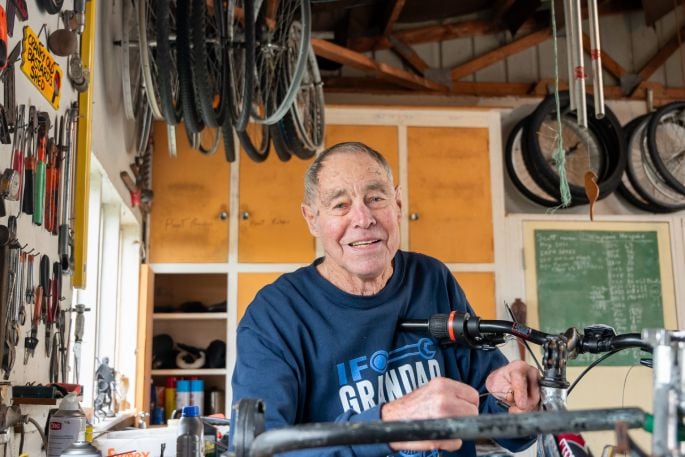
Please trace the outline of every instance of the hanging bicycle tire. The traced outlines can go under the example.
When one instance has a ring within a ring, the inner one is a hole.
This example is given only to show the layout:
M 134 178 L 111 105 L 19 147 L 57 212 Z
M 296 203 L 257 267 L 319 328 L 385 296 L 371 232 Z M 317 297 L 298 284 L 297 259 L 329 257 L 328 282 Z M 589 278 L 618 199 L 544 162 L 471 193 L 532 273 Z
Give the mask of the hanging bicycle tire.
M 122 19 L 121 30 L 122 34 L 120 47 L 122 68 L 122 93 L 124 112 L 125 116 L 128 120 L 135 121 L 139 102 L 143 91 L 141 82 L 142 76 L 139 53 L 138 40 L 139 31 L 137 11 L 132 0 L 122 0 Z
M 656 168 L 648 151 L 646 131 L 651 115 L 647 115 L 639 118 L 628 124 L 625 129 L 627 137 L 627 156 L 628 160 L 626 170 L 629 180 L 637 194 L 655 206 L 655 212 L 659 212 L 658 207 L 673 211 L 685 209 L 685 197 L 674 190 L 667 184 Z
M 583 129 L 577 126 L 575 114 L 569 111 L 569 97 L 568 92 L 559 93 L 562 124 L 562 134 L 566 151 L 566 168 L 571 196 L 579 202 L 587 203 L 588 199 L 585 192 L 584 181 L 585 171 L 592 170 L 598 176 L 599 199 L 605 198 L 617 188 L 626 165 L 625 148 L 621 127 L 612 111 L 606 106 L 604 118 L 598 120 L 594 115 L 594 104 L 591 98 L 587 100 L 589 128 Z M 558 172 L 552 166 L 552 158 L 556 145 L 556 104 L 554 94 L 545 98 L 531 115 L 529 123 L 524 126 L 523 147 L 529 171 L 543 188 L 543 183 L 552 183 L 555 189 L 552 194 L 556 198 L 560 198 L 559 186 L 560 180 Z M 538 180 L 538 175 L 544 179 Z
M 255 23 L 254 0 L 229 0 L 228 5 L 226 29 L 230 103 L 231 107 L 231 115 L 235 130 L 242 131 L 246 128 L 250 118 L 253 92 L 255 83 Z
M 561 205 L 560 201 L 556 199 L 537 184 L 529 172 L 524 161 L 521 142 L 522 138 L 524 125 L 527 121 L 526 117 L 517 123 L 509 134 L 505 147 L 505 166 L 509 177 L 514 185 L 522 195 L 537 204 L 546 207 L 555 207 Z
M 228 96 L 227 52 L 224 46 L 225 34 L 223 1 L 212 2 L 213 8 L 208 7 L 206 0 L 192 0 L 191 13 L 191 29 L 190 33 L 192 42 L 191 52 L 192 72 L 192 79 L 195 90 L 195 103 L 205 125 L 212 127 L 220 127 L 224 121 Z
M 257 123 L 275 124 L 287 113 L 297 93 L 307 61 L 311 30 L 311 16 L 309 0 L 283 0 L 278 3 L 278 7 L 274 17 L 268 9 L 270 2 L 262 2 L 256 23 L 256 61 L 257 81 L 261 86 L 259 90 L 268 109 L 264 116 L 259 116 L 252 113 L 253 118 Z M 276 84 L 285 70 L 290 53 L 295 53 L 294 61 L 297 63 L 289 69 L 291 73 L 288 79 L 289 84 L 288 88 L 282 95 Z M 302 32 L 297 43 L 293 43 L 289 40 L 292 24 L 298 21 Z
M 226 161 L 230 163 L 234 162 L 236 157 L 235 149 L 234 130 L 232 122 L 232 118 L 227 115 L 221 128 L 223 150 Z
M 175 46 L 176 26 L 176 0 L 155 0 L 155 25 L 157 45 L 156 54 L 156 61 L 157 67 L 165 70 L 157 72 L 157 82 L 159 93 L 161 111 L 165 121 L 171 125 L 176 125 L 181 121 L 182 115 Z M 172 39 L 174 43 L 172 48 Z
M 656 168 L 667 184 L 681 194 L 685 195 L 685 102 L 673 102 L 662 107 L 653 113 L 647 127 L 647 139 L 648 151 Z
M 157 79 L 158 69 L 156 65 L 156 40 L 154 35 L 155 25 L 155 12 L 152 5 L 153 0 L 138 0 L 138 6 L 139 47 L 141 63 L 141 67 L 144 87 L 153 116 L 155 120 L 164 120 L 159 101 L 159 92 L 157 84 Z
M 190 15 L 191 5 L 190 0 L 177 0 L 177 14 L 176 18 L 177 32 L 176 46 L 177 66 L 179 81 L 180 98 L 182 107 L 184 127 L 189 138 L 194 134 L 198 133 L 204 128 L 204 124 L 196 108 L 192 74 L 192 69 L 190 53 L 191 44 L 190 37 Z
M 255 162 L 259 163 L 265 161 L 269 155 L 271 140 L 269 126 L 252 123 L 247 126 L 246 130 L 236 132 L 241 147 L 249 158 Z M 253 141 L 252 136 L 256 137 L 257 141 Z
M 295 133 L 307 151 L 315 151 L 322 146 L 324 139 L 325 119 L 323 85 L 314 51 L 310 44 L 308 48 L 308 59 L 298 92 L 289 112 L 284 118 L 291 117 Z M 296 22 L 290 30 L 296 34 L 300 33 Z M 305 159 L 312 156 L 306 153 L 306 157 L 300 157 Z M 292 38 L 297 41 L 297 34 Z M 296 63 L 289 61 L 289 65 Z
M 38 3 L 41 8 L 49 14 L 53 15 L 58 14 L 61 10 L 63 6 L 64 0 L 39 0 Z

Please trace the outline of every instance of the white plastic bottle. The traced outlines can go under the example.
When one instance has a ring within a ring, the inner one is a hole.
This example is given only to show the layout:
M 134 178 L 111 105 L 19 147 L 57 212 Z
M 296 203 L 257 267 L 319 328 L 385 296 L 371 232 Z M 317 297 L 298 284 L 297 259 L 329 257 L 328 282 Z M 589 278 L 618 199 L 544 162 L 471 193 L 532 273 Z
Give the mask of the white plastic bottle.
M 200 417 L 198 405 L 183 406 L 182 415 L 178 427 L 178 432 L 176 446 L 176 457 L 204 457 L 204 435 L 203 437 L 204 426 Z
M 85 436 L 87 420 L 79 405 L 78 398 L 75 394 L 70 393 L 60 401 L 59 409 L 51 416 L 49 423 L 49 428 L 47 452 L 47 457 L 59 457 L 74 441 L 85 441 Z

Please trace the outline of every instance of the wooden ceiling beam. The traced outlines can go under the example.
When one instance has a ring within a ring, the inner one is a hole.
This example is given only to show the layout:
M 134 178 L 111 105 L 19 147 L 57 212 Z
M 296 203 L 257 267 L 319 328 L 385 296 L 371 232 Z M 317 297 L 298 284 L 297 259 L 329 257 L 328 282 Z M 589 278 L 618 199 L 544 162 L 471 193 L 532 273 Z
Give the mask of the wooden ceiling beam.
M 321 39 L 312 38 L 311 43 L 315 53 L 319 56 L 351 67 L 370 74 L 389 82 L 412 89 L 426 90 L 442 92 L 446 92 L 451 89 L 447 86 L 413 74 L 404 70 L 384 63 L 380 63 L 363 54 L 355 52 L 349 49 Z
M 654 55 L 643 67 L 637 74 L 639 85 L 635 88 L 642 86 L 659 68 L 665 64 L 669 57 L 679 49 L 685 36 L 685 26 L 678 31 L 676 31 L 669 41 L 657 51 Z
M 387 38 L 392 32 L 394 25 L 399 17 L 402 10 L 405 4 L 405 0 L 396 0 L 392 6 L 389 11 L 382 35 L 383 37 Z
M 457 81 L 462 78 L 472 74 L 477 71 L 493 64 L 501 60 L 545 41 L 551 37 L 551 31 L 548 27 L 522 37 L 493 50 L 455 67 L 451 71 L 451 77 L 453 81 Z
M 497 33 L 505 30 L 501 24 L 496 24 L 491 20 L 474 19 L 460 22 L 417 27 L 393 31 L 396 37 L 409 45 L 431 42 L 435 42 L 467 37 L 478 36 Z M 359 52 L 365 52 L 375 49 L 389 49 L 392 45 L 385 37 L 359 37 L 348 42 L 349 48 Z M 625 0 L 608 0 L 598 4 L 598 12 L 600 16 L 620 14 L 640 8 L 639 4 L 630 3 L 626 4 Z M 521 33 L 529 32 L 540 26 L 532 20 L 527 20 L 518 31 Z M 585 5 L 583 6 L 583 17 L 587 17 Z
M 392 51 L 415 70 L 418 74 L 423 75 L 429 66 L 410 46 L 390 34 L 387 38 L 393 44 Z

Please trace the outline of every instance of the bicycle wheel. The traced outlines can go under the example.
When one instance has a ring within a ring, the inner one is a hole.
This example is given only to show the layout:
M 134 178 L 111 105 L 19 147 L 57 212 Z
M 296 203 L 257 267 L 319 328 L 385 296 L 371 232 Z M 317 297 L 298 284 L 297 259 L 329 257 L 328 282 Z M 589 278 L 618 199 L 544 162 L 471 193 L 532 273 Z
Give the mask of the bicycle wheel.
M 647 128 L 647 140 L 648 150 L 654 165 L 667 184 L 676 191 L 685 195 L 685 102 L 674 102 L 661 107 L 652 115 Z
M 536 183 L 526 167 L 524 161 L 521 143 L 523 128 L 527 118 L 524 118 L 515 125 L 508 137 L 505 149 L 505 163 L 508 174 L 515 187 L 527 198 L 535 203 L 545 207 L 558 207 L 561 203 Z
M 122 87 L 124 111 L 126 118 L 132 121 L 136 121 L 136 112 L 142 92 L 141 84 L 140 84 L 142 77 L 138 45 L 139 41 L 138 37 L 139 33 L 137 14 L 133 0 L 123 0 L 122 5 L 122 34 L 120 47 L 122 58 Z
M 251 160 L 258 163 L 262 162 L 267 159 L 269 154 L 271 141 L 269 127 L 265 125 L 255 124 L 253 123 L 248 125 L 244 131 L 235 131 L 242 149 Z
M 191 56 L 191 43 L 190 38 L 191 34 L 190 13 L 191 5 L 190 0 L 177 0 L 177 10 L 176 23 L 177 27 L 176 52 L 181 104 L 183 115 L 184 127 L 189 138 L 198 133 L 204 128 L 204 124 L 196 108 L 192 75 Z
M 256 122 L 272 125 L 279 121 L 288 111 L 298 90 L 307 61 L 311 22 L 310 13 L 310 6 L 308 0 L 284 0 L 279 2 L 274 17 L 270 17 L 267 13 L 267 8 L 272 2 L 262 2 L 256 25 L 256 62 L 257 80 L 260 86 L 259 90 L 267 107 L 267 111 L 264 116 L 256 116 L 253 111 L 252 115 Z M 300 40 L 295 43 L 290 40 L 291 28 L 295 22 L 300 24 L 295 27 L 301 27 Z M 290 74 L 288 78 L 288 88 L 282 95 L 278 87 L 278 83 L 287 70 Z M 296 64 L 291 67 L 287 64 L 288 60 L 293 60 Z
M 227 14 L 227 48 L 231 111 L 231 115 L 235 129 L 242 132 L 249 122 L 252 99 L 252 94 L 254 90 L 255 42 L 254 0 L 229 0 Z
M 176 31 L 176 0 L 155 0 L 155 26 L 157 43 L 156 56 L 156 65 L 165 71 L 157 72 L 157 84 L 159 92 L 161 110 L 165 121 L 172 126 L 178 124 L 182 117 L 176 55 L 175 47 Z
M 158 70 L 156 64 L 156 41 L 154 36 L 155 18 L 155 12 L 152 6 L 152 0 L 137 0 L 139 36 L 139 42 L 141 66 L 144 86 L 148 102 L 155 120 L 164 120 L 159 101 L 159 92 L 157 86 L 157 79 Z
M 628 124 L 625 129 L 628 140 L 628 160 L 626 170 L 629 180 L 636 192 L 645 200 L 653 204 L 671 211 L 677 211 L 685 208 L 685 197 L 669 187 L 658 172 L 652 161 L 651 155 L 646 151 L 647 147 L 646 129 L 649 122 L 650 114 L 639 118 Z
M 210 127 L 220 127 L 226 115 L 226 104 L 228 97 L 227 76 L 227 53 L 224 48 L 225 34 L 223 2 L 219 1 L 213 2 L 211 7 L 207 5 L 206 0 L 193 0 L 191 10 L 191 38 L 192 42 L 191 55 L 193 83 L 195 88 L 196 102 L 198 109 L 205 124 Z
M 235 146 L 233 130 L 232 120 L 230 116 L 226 116 L 223 125 L 222 123 L 221 131 L 223 143 L 224 154 L 227 162 L 231 163 L 235 161 Z
M 315 150 L 322 146 L 324 138 L 325 119 L 324 108 L 323 83 L 321 79 L 315 54 L 310 44 L 308 48 L 308 58 L 301 84 L 289 113 L 294 125 L 294 131 L 299 139 L 308 150 Z M 296 40 L 299 33 L 299 24 L 293 24 L 291 31 L 296 32 L 294 37 L 291 33 L 291 38 Z M 288 60 L 289 65 L 296 64 Z

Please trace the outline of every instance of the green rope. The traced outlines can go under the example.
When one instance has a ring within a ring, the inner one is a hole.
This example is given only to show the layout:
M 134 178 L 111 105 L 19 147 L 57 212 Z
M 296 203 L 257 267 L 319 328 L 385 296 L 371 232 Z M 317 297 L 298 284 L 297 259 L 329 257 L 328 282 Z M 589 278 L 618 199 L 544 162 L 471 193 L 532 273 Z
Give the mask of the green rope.
M 571 197 L 566 170 L 566 162 L 565 151 L 563 145 L 561 115 L 559 93 L 559 69 L 558 60 L 557 33 L 554 1 L 550 2 L 553 40 L 554 70 L 554 78 L 555 88 L 554 90 L 555 98 L 557 129 L 557 135 L 555 143 L 555 149 L 553 155 L 553 159 L 556 166 L 560 181 L 560 189 L 561 203 L 560 207 L 568 207 L 571 202 Z M 565 32 L 568 40 L 568 31 Z M 574 83 L 569 81 L 569 85 Z M 568 55 L 567 58 L 572 58 Z

